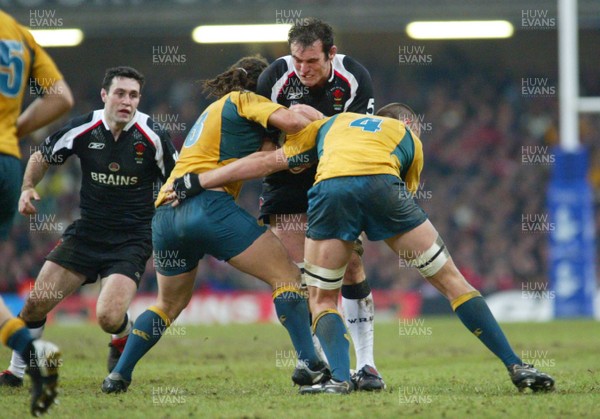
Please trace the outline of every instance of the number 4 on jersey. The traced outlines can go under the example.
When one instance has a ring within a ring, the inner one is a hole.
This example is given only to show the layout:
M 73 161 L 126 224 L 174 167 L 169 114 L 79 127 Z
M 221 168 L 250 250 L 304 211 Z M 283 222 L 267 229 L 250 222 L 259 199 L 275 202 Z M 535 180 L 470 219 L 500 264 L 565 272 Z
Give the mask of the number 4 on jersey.
M 349 126 L 354 127 L 360 127 L 363 131 L 372 132 L 377 132 L 381 130 L 380 126 L 383 121 L 379 119 L 371 117 L 364 117 L 355 120 L 351 122 Z

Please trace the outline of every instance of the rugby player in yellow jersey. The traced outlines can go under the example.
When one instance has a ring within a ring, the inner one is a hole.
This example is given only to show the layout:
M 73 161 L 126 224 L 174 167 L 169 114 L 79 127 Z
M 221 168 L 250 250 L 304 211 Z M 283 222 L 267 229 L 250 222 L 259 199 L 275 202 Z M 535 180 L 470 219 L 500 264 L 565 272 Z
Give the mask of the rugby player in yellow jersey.
M 45 50 L 37 44 L 29 31 L 18 23 L 10 16 L 0 10 L 0 241 L 7 239 L 17 208 L 22 177 L 21 156 L 18 143 L 19 139 L 57 119 L 71 109 L 74 103 L 71 91 L 57 67 Z M 24 97 L 28 91 L 30 79 L 40 87 L 36 90 L 44 95 L 36 99 L 21 113 Z
M 309 302 L 314 321 L 312 327 L 322 344 L 329 363 L 331 377 L 328 381 L 300 388 L 300 393 L 348 393 L 351 389 L 349 370 L 348 338 L 343 321 L 337 309 L 338 296 L 345 270 L 353 249 L 354 241 L 363 230 L 370 240 L 382 240 L 399 255 L 413 255 L 408 262 L 445 296 L 464 325 L 488 347 L 506 366 L 513 383 L 518 389 L 530 388 L 534 391 L 554 389 L 554 379 L 524 362 L 515 354 L 480 293 L 469 284 L 456 267 L 443 241 L 423 210 L 414 201 L 411 194 L 417 188 L 423 163 L 422 145 L 418 137 L 399 120 L 400 104 L 391 104 L 377 111 L 377 116 L 345 113 L 313 122 L 300 132 L 288 135 L 284 146 L 277 151 L 256 153 L 225 168 L 201 174 L 198 180 L 202 188 L 213 188 L 223 183 L 263 176 L 319 159 L 314 186 L 309 191 L 308 227 L 305 244 L 305 280 L 309 288 Z
M 318 357 L 313 346 L 309 321 L 308 303 L 300 288 L 300 269 L 293 263 L 279 239 L 235 202 L 242 186 L 241 182 L 233 182 L 189 199 L 177 207 L 171 206 L 166 193 L 166 187 L 162 187 L 156 202 L 157 209 L 152 224 L 154 256 L 159 291 L 156 303 L 138 317 L 119 362 L 102 384 L 102 390 L 108 394 L 126 391 L 130 383 L 133 370 L 137 362 L 160 338 L 166 329 L 187 305 L 191 298 L 199 261 L 205 254 L 209 254 L 269 284 L 273 291 L 273 300 L 279 320 L 288 331 L 299 359 L 304 366 L 303 372 L 310 377 L 313 383 L 320 382 L 326 373 L 325 365 Z M 258 76 L 267 65 L 266 60 L 256 57 L 248 57 L 242 59 L 214 79 L 204 82 L 207 90 L 219 98 L 202 113 L 188 134 L 167 184 L 186 173 L 200 173 L 229 164 L 260 149 L 269 126 L 288 132 L 297 132 L 307 124 L 309 120 L 255 93 Z
M 17 23 L 11 16 L 0 10 L 0 243 L 7 239 L 17 209 L 22 175 L 18 139 L 53 121 L 68 111 L 73 105 L 73 98 L 71 92 L 62 75 L 50 57 L 35 41 L 27 29 Z M 57 392 L 58 366 L 61 362 L 59 349 L 54 344 L 33 338 L 22 319 L 14 318 L 0 296 L 0 341 L 20 354 L 27 362 L 28 372 L 32 379 L 31 413 L 36 416 L 45 413 L 55 400 Z M 21 113 L 23 99 L 27 91 L 30 79 L 37 83 L 44 95 L 36 99 Z M 10 381 L 13 377 L 9 374 L 0 374 L 0 384 L 11 385 Z M 18 385 L 22 385 L 22 380 L 18 380 Z
M 335 44 L 333 28 L 326 22 L 316 18 L 308 17 L 296 20 L 288 33 L 289 54 L 274 61 L 260 76 L 257 85 L 257 92 L 275 102 L 288 107 L 298 104 L 310 105 L 328 117 L 343 112 L 371 114 L 375 111 L 373 85 L 369 71 L 356 59 L 340 52 Z M 357 390 L 374 391 L 385 389 L 385 383 L 376 366 L 374 352 L 374 332 L 375 306 L 373 297 L 362 261 L 363 248 L 360 239 L 356 242 L 355 253 L 348 264 L 341 292 L 341 306 L 349 333 L 352 339 L 356 358 L 356 371 L 352 378 Z M 308 205 L 307 193 L 314 182 L 316 165 L 310 167 L 278 172 L 263 179 L 263 187 L 260 199 L 260 219 L 269 224 L 272 230 L 282 242 L 295 262 L 303 270 L 305 230 Z M 320 344 L 315 336 L 315 346 L 320 354 Z

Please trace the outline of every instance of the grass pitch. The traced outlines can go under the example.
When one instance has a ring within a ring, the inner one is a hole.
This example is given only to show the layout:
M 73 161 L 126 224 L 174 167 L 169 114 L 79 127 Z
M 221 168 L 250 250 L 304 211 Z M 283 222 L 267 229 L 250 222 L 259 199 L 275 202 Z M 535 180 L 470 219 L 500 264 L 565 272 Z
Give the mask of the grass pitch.
M 134 372 L 133 383 L 126 394 L 104 395 L 99 386 L 106 375 L 107 337 L 96 325 L 74 326 L 49 325 L 44 336 L 62 347 L 64 363 L 60 378 L 60 405 L 53 407 L 48 417 L 63 418 L 303 418 L 381 418 L 404 417 L 433 418 L 547 418 L 600 417 L 600 363 L 598 359 L 598 323 L 591 321 L 562 321 L 538 324 L 504 324 L 504 329 L 518 355 L 533 362 L 556 379 L 556 391 L 548 394 L 519 393 L 512 384 L 504 367 L 456 318 L 424 318 L 417 321 L 376 324 L 375 345 L 377 366 L 387 383 L 387 390 L 379 393 L 356 393 L 346 396 L 331 395 L 299 396 L 290 379 L 294 367 L 293 350 L 283 327 L 273 324 L 214 326 L 206 327 L 176 325 L 141 361 Z M 0 418 L 20 418 L 28 415 L 28 394 L 26 389 L 0 388 Z M 4 348 L 0 353 L 1 368 L 8 364 L 10 353 Z

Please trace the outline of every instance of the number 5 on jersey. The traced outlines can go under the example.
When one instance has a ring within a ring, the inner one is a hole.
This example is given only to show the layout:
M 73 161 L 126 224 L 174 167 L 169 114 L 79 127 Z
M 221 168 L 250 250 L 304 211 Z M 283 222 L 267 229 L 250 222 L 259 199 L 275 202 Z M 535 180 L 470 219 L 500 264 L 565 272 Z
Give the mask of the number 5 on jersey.
M 14 41 L 2 40 L 0 43 L 0 93 L 11 98 L 15 98 L 20 90 L 24 75 L 23 46 L 20 42 Z

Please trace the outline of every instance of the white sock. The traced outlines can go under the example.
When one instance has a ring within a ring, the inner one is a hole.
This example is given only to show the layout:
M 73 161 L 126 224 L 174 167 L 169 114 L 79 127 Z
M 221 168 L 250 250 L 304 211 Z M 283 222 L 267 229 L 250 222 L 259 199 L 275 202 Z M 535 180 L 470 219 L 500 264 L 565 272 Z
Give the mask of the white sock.
M 10 365 L 8 369 L 13 375 L 19 378 L 23 378 L 24 376 L 27 365 L 26 361 L 24 360 L 18 352 L 13 350 L 12 353 Z M 32 337 L 35 339 L 41 338 L 45 326 L 43 326 L 36 328 L 30 328 L 29 331 Z
M 352 299 L 342 298 L 342 306 L 345 322 L 354 344 L 356 359 L 356 369 L 357 371 L 366 365 L 376 368 L 373 353 L 374 331 L 374 306 L 372 292 L 363 299 Z

